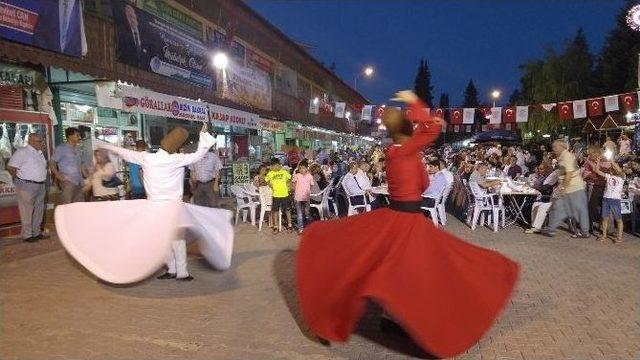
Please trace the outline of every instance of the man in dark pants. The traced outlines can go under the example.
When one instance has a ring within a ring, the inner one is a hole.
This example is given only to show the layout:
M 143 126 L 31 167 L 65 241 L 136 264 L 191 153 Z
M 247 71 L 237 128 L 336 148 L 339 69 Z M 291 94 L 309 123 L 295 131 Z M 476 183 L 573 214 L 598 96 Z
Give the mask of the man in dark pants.
M 45 201 L 46 191 L 45 184 L 47 173 L 47 162 L 42 151 L 43 142 L 42 138 L 39 134 L 34 133 L 29 134 L 28 143 L 25 147 L 19 148 L 12 156 L 8 164 L 8 170 L 14 179 L 22 229 L 22 237 L 25 242 L 35 242 L 46 237 L 41 234 L 41 229 L 45 207 Z
M 200 206 L 213 207 L 217 207 L 217 195 L 219 192 L 219 172 L 222 167 L 222 163 L 218 156 L 214 153 L 217 151 L 213 148 L 200 160 L 190 166 L 191 174 L 190 180 L 193 191 L 193 203 Z
M 584 166 L 583 175 L 587 183 L 591 184 L 591 193 L 588 204 L 589 216 L 589 223 L 590 233 L 593 234 L 593 223 L 599 224 L 601 220 L 601 207 L 606 183 L 605 179 L 594 172 L 593 170 L 599 158 L 600 160 L 600 166 L 606 169 L 611 167 L 611 163 L 603 157 L 599 148 L 595 147 L 590 147 L 588 150 L 587 159 Z

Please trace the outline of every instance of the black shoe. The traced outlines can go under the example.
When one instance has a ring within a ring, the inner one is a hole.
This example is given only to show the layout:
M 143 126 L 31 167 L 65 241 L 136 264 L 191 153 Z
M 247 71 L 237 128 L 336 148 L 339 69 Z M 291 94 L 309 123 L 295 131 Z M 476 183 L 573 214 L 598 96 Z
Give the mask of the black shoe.
M 544 230 L 543 230 L 539 232 L 539 234 L 547 237 L 554 237 L 555 235 L 555 233 Z
M 47 235 L 40 234 L 34 237 L 34 238 L 38 240 L 48 239 L 51 236 Z
M 571 235 L 572 238 L 585 239 L 591 238 L 589 234 L 584 234 L 578 233 L 576 234 Z
M 167 272 L 166 273 L 157 277 L 157 279 L 163 280 L 168 279 L 174 279 L 176 278 L 176 274 L 171 273 Z
M 37 242 L 39 239 L 36 237 L 31 237 L 27 238 L 23 240 L 24 242 L 33 243 Z
M 330 345 L 330 341 L 327 340 L 323 338 L 319 337 L 317 338 L 320 344 L 326 347 L 329 347 Z
M 190 274 L 189 276 L 181 278 L 176 278 L 177 281 L 182 281 L 189 282 L 194 280 L 194 276 L 193 278 Z M 175 275 L 174 276 L 175 278 Z

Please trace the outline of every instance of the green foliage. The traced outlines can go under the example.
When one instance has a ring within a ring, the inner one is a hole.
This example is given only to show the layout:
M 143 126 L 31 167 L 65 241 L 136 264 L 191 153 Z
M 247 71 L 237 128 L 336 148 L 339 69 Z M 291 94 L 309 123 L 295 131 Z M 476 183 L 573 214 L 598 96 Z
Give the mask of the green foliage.
M 431 84 L 431 76 L 429 68 L 427 63 L 425 59 L 421 59 L 419 67 L 414 83 L 414 90 L 417 96 L 430 106 L 434 105 L 433 104 L 433 97 L 432 93 L 433 87 Z

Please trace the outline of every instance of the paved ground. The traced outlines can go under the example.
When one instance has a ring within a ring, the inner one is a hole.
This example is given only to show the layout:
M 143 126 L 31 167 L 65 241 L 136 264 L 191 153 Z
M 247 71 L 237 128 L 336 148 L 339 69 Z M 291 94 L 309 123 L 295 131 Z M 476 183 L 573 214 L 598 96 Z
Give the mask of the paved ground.
M 130 287 L 114 287 L 102 283 L 85 272 L 57 247 L 55 239 L 47 240 L 27 257 L 14 255 L 19 244 L 3 246 L 1 295 L 2 317 L 0 358 L 5 359 L 384 359 L 396 359 L 426 356 L 406 340 L 384 336 L 377 328 L 379 309 L 372 305 L 349 343 L 325 347 L 314 341 L 300 320 L 293 284 L 295 251 L 298 238 L 291 234 L 274 237 L 246 225 L 238 226 L 233 268 L 223 273 L 212 271 L 192 252 L 189 266 L 196 279 L 192 284 L 152 279 Z M 617 245 L 559 237 L 552 239 L 522 234 L 521 229 L 511 228 L 495 234 L 484 228 L 472 232 L 455 220 L 447 226 L 448 230 L 483 246 L 497 249 L 520 262 L 523 270 L 517 292 L 509 307 L 482 341 L 458 359 L 640 359 L 640 239 L 627 237 L 625 243 Z

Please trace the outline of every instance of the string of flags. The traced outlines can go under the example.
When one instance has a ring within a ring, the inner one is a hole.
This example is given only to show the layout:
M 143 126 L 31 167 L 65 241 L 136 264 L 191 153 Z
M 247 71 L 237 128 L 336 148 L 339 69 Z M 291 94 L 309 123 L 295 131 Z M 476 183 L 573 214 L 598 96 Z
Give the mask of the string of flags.
M 560 102 L 517 106 L 470 108 L 426 108 L 432 115 L 443 118 L 449 126 L 443 128 L 443 132 L 447 130 L 457 132 L 461 131 L 471 132 L 472 126 L 477 125 L 480 130 L 480 125 L 475 123 L 476 111 L 480 111 L 482 116 L 488 120 L 488 124 L 482 125 L 482 130 L 499 127 L 507 129 L 516 128 L 518 124 L 528 122 L 531 110 L 538 111 L 557 112 L 559 119 L 565 121 L 590 117 L 602 116 L 606 113 L 621 111 L 633 112 L 637 111 L 640 98 L 640 91 L 630 92 L 600 97 Z M 309 113 L 316 114 L 323 113 L 334 113 L 335 117 L 350 119 L 350 112 L 346 110 L 347 105 L 356 112 L 360 113 L 360 121 L 367 122 L 372 122 L 382 117 L 386 105 L 373 105 L 349 104 L 342 102 L 337 102 L 332 105 L 325 100 L 321 102 L 317 98 L 310 100 Z M 410 111 L 408 108 L 403 111 Z

